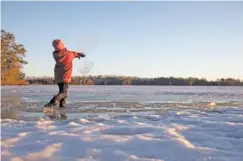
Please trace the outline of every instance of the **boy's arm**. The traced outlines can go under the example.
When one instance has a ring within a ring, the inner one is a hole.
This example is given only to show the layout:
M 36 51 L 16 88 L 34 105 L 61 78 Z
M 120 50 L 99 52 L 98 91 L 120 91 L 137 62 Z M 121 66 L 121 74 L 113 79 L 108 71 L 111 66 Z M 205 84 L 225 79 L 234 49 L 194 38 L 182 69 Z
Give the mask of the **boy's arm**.
M 54 60 L 56 61 L 55 52 L 53 52 L 52 55 Z
M 80 60 L 80 57 L 85 57 L 85 55 L 82 51 L 81 53 L 73 51 L 70 51 L 70 53 L 73 57 L 74 58 L 79 58 Z

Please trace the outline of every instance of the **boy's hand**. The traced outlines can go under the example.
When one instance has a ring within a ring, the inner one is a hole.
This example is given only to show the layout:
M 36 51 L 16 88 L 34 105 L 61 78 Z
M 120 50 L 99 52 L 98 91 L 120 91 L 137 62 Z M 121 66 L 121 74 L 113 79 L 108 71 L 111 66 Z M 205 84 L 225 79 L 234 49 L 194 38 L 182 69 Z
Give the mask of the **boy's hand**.
M 85 54 L 83 53 L 78 53 L 78 57 L 80 60 L 80 57 L 85 57 Z

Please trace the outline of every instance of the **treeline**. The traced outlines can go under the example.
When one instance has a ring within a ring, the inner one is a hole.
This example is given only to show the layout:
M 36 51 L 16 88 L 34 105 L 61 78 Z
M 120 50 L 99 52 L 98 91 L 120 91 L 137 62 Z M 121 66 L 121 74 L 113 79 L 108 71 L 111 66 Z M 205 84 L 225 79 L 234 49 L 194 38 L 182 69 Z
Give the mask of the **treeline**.
M 189 78 L 168 77 L 148 78 L 131 77 L 113 76 L 87 76 L 83 77 L 79 76 L 73 76 L 72 78 L 71 85 L 161 85 L 188 86 L 239 86 L 243 86 L 243 79 L 242 81 L 238 79 L 229 78 L 225 79 L 224 78 L 213 81 L 209 81 L 203 78 L 202 79 L 189 77 Z M 38 84 L 49 85 L 56 84 L 56 83 L 53 77 L 27 77 L 26 80 L 27 81 L 31 84 Z
M 22 84 L 27 84 L 27 82 L 23 79 L 25 78 L 25 74 L 22 71 L 22 69 L 23 65 L 27 64 L 27 61 L 26 61 L 22 58 L 25 57 L 26 50 L 22 44 L 19 44 L 15 42 L 15 36 L 11 33 L 1 30 L 1 85 L 5 85 Z

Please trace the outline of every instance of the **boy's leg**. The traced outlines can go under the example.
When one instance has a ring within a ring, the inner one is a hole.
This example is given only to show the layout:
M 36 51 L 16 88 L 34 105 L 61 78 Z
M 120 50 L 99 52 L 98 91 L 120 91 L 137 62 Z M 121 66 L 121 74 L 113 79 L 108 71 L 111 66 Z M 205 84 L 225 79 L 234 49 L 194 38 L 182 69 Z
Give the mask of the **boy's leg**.
M 54 95 L 53 98 L 49 101 L 50 102 L 46 104 L 45 107 L 51 107 L 56 105 L 57 103 L 56 96 L 58 95 Z M 60 92 L 60 86 L 61 86 L 59 82 L 58 84 L 59 90 L 59 94 Z
M 62 83 L 61 90 L 61 92 L 65 92 L 65 94 L 64 98 L 61 99 L 59 105 L 59 107 L 65 107 L 67 95 L 68 85 L 68 83 Z
M 59 93 L 61 93 L 63 91 L 64 87 L 64 83 L 60 83 L 58 84 L 59 88 Z M 62 98 L 59 103 L 59 107 L 64 107 L 65 103 L 65 98 Z
M 66 83 L 61 83 L 61 86 L 60 91 L 56 96 L 56 101 L 60 102 L 61 100 L 67 96 L 68 84 Z
M 61 104 L 61 101 L 65 101 L 66 96 L 67 98 L 68 83 L 58 83 L 59 89 L 59 93 L 55 96 L 53 97 L 49 103 L 45 105 L 45 107 L 54 106 L 60 102 Z
M 59 94 L 62 90 L 62 83 L 58 83 L 59 90 Z

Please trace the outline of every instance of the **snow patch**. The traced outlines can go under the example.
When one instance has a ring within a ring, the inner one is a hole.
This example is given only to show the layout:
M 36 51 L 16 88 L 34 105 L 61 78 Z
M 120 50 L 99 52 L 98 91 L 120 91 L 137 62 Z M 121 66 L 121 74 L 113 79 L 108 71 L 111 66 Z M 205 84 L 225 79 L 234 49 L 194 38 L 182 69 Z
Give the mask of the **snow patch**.
M 133 161 L 164 161 L 199 160 L 208 160 L 217 161 L 221 160 L 234 161 L 241 161 L 243 157 L 242 151 L 243 147 L 243 127 L 242 116 L 231 108 L 227 108 L 223 113 L 191 110 L 158 114 L 135 114 L 130 116 L 126 115 L 106 116 L 102 118 L 96 116 L 88 117 L 88 119 L 80 119 L 60 121 L 50 121 L 43 119 L 35 121 L 23 121 L 8 119 L 1 119 L 2 134 L 1 147 L 2 160 L 18 161 L 65 160 L 84 160 L 91 161 L 95 160 L 104 161 L 110 160 Z M 20 126 L 22 128 L 14 128 Z
M 62 144 L 63 143 L 58 143 L 50 145 L 49 145 L 42 150 L 42 151 L 35 153 L 31 153 L 25 156 L 18 157 L 14 157 L 10 160 L 15 161 L 29 161 L 46 160 L 55 160 L 55 156 L 54 153 L 55 153 L 61 148 Z
M 91 122 L 85 119 L 80 119 L 81 124 L 82 123 L 86 123 Z
M 72 127 L 75 126 L 80 126 L 80 124 L 73 122 L 71 122 L 67 125 Z

